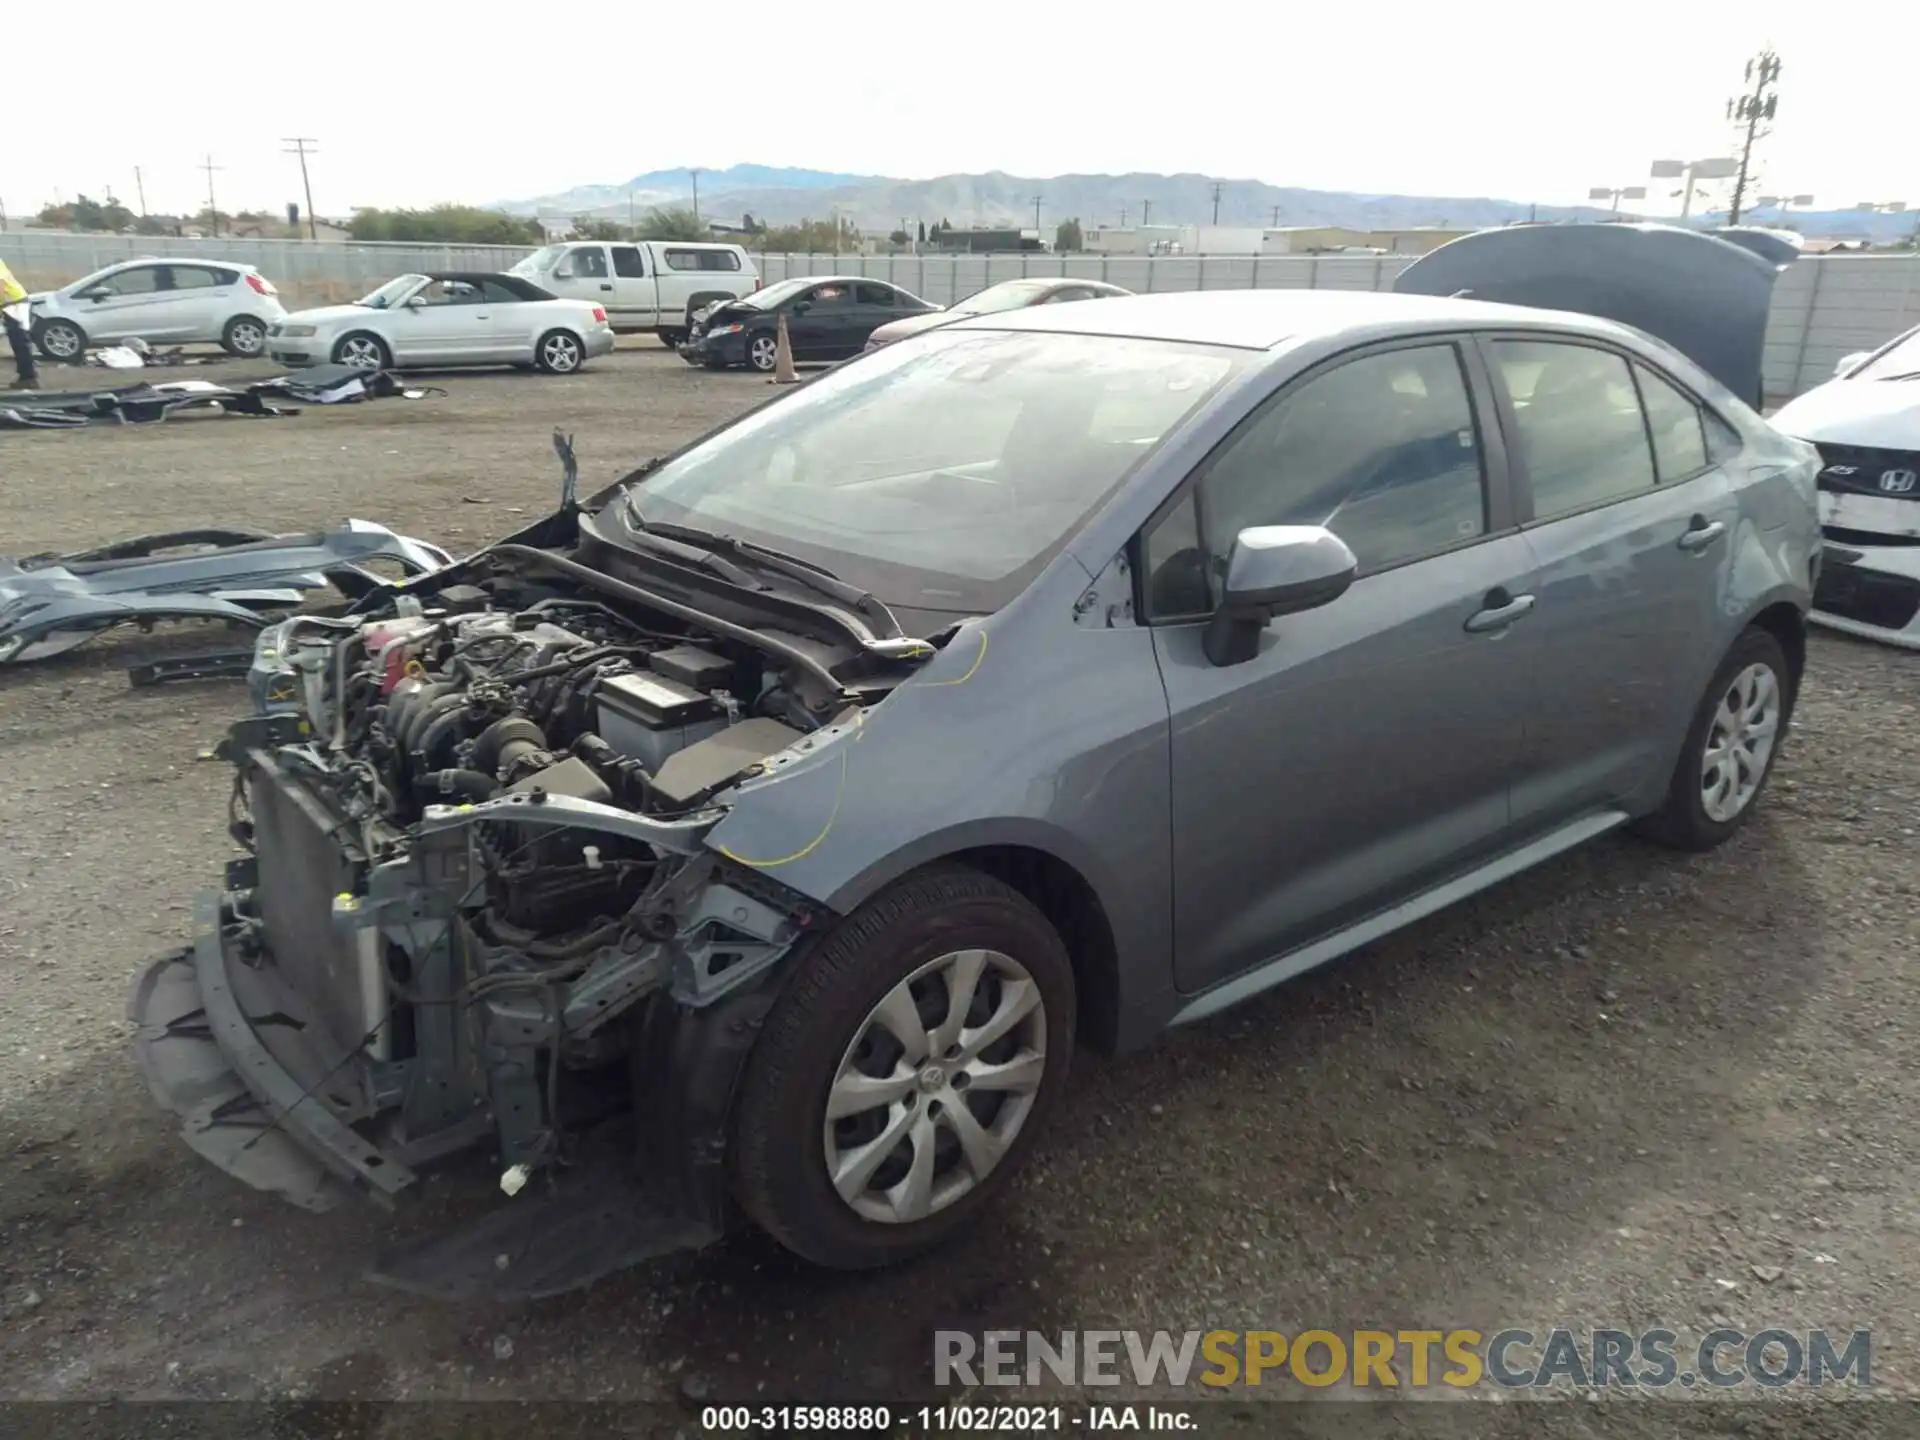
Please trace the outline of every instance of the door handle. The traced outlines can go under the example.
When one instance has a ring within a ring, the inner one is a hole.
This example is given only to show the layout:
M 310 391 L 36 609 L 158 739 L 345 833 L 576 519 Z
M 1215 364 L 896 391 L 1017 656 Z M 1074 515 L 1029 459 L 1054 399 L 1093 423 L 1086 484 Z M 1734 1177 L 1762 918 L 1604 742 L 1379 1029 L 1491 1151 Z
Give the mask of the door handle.
M 1488 633 L 1502 631 L 1514 622 L 1532 611 L 1536 603 L 1536 597 L 1530 593 L 1512 597 L 1503 589 L 1495 589 L 1484 598 L 1483 608 L 1467 618 L 1464 628 L 1471 633 Z
M 602 282 L 599 287 L 602 291 L 612 291 L 615 287 L 610 283 Z
M 1695 515 L 1688 529 L 1676 542 L 1679 548 L 1690 553 L 1699 553 L 1709 547 L 1725 533 L 1727 527 L 1724 522 L 1706 522 L 1703 517 Z

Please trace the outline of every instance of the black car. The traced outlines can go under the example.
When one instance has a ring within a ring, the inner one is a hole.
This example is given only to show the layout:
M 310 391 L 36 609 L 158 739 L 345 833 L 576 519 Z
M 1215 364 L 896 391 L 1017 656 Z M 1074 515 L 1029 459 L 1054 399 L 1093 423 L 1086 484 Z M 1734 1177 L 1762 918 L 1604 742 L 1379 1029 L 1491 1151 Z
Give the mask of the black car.
M 937 311 L 939 307 L 885 281 L 853 276 L 817 276 L 784 280 L 738 300 L 725 302 L 696 316 L 687 342 L 679 350 L 687 362 L 717 368 L 743 365 L 766 373 L 774 369 L 778 319 L 785 314 L 795 361 L 836 361 L 860 354 L 873 331 L 898 319 Z

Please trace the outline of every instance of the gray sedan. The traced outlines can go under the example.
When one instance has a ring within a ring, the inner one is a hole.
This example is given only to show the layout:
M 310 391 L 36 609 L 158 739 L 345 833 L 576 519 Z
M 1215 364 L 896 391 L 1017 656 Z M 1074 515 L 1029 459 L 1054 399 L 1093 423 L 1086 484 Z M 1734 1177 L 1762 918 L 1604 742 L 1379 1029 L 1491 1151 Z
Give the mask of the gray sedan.
M 250 1182 L 318 1207 L 346 1187 L 389 1199 L 462 1145 L 497 1154 L 506 1193 L 553 1174 L 470 1231 L 387 1261 L 387 1277 L 422 1290 L 548 1293 L 644 1255 L 712 1240 L 736 1208 L 797 1254 L 831 1267 L 872 1267 L 922 1250 L 977 1218 L 1023 1162 L 1061 1098 L 1076 1040 L 1115 1052 L 1216 1012 L 1595 837 L 1626 826 L 1681 850 L 1718 846 L 1752 815 L 1794 711 L 1818 544 L 1813 447 L 1780 435 L 1701 367 L 1638 331 L 1596 319 L 1459 298 L 1280 290 L 1152 295 L 967 318 L 828 372 L 599 494 L 325 628 L 269 633 L 256 664 L 285 711 L 242 719 L 231 742 L 252 852 L 202 904 L 194 945 L 147 971 L 136 997 L 142 1064 L 197 1149 Z M 580 1116 L 631 1106 L 630 1170 L 616 1198 L 587 1182 Z M 273 1116 L 274 1129 L 206 1126 L 208 1109 Z
M 1105 282 L 1065 277 L 1035 277 L 1007 280 L 969 295 L 948 308 L 895 320 L 874 330 L 864 349 L 871 351 L 905 338 L 967 318 L 1039 306 L 1125 296 L 1133 292 Z

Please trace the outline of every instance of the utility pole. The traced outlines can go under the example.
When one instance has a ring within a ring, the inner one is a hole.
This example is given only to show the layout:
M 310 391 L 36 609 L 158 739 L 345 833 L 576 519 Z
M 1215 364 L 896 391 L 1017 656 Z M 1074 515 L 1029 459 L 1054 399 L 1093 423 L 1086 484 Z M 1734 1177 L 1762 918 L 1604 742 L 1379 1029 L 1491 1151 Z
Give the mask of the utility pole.
M 1781 61 L 1776 53 L 1769 48 L 1747 62 L 1744 78 L 1751 88 L 1738 96 L 1728 99 L 1726 107 L 1727 118 L 1744 126 L 1738 172 L 1729 208 L 1728 224 L 1739 225 L 1751 173 L 1752 150 L 1757 139 L 1764 138 L 1772 131 L 1760 129 L 1762 122 L 1771 122 L 1775 117 L 1778 98 L 1774 88 L 1781 71 Z
M 1143 200 L 1141 225 L 1143 229 L 1147 227 L 1149 223 L 1151 210 L 1151 199 Z
M 1271 214 L 1271 224 L 1273 228 L 1279 228 L 1279 223 L 1281 210 L 1281 206 L 1277 204 L 1272 207 Z
M 214 173 L 224 167 L 215 165 L 209 152 L 201 168 L 206 172 L 208 179 L 208 207 L 211 227 L 214 237 L 218 237 L 219 232 L 218 227 L 219 221 L 213 179 Z
M 317 223 L 314 215 L 307 161 L 308 154 L 317 152 L 317 140 L 311 137 L 283 137 L 283 145 L 290 147 L 284 153 L 298 154 L 302 178 L 310 240 L 317 240 Z M 311 152 L 308 147 L 315 147 Z
M 689 173 L 692 185 L 692 206 L 693 216 L 697 224 L 699 218 L 698 176 L 701 172 L 699 168 L 689 167 Z
M 1034 209 L 1034 227 L 1037 233 L 1040 228 L 1043 196 L 1035 193 L 1031 198 Z
M 136 190 L 141 218 L 146 218 L 147 212 L 141 167 L 135 165 L 134 172 L 136 183 Z
M 1119 217 L 1119 229 L 1126 229 L 1129 210 L 1127 206 L 1123 204 L 1120 208 Z
M 1223 187 L 1220 182 L 1215 182 L 1212 186 L 1212 225 L 1217 227 L 1219 223 L 1219 213 Z

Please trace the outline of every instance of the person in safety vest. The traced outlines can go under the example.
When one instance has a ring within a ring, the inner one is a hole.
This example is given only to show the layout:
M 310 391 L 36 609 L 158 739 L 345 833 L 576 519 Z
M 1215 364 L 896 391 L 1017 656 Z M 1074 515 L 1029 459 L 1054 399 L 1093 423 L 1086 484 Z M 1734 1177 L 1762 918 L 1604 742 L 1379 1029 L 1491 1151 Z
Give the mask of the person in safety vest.
M 27 291 L 15 278 L 4 260 L 0 260 L 0 312 L 17 371 L 17 387 L 21 389 L 37 389 L 37 377 L 31 333 L 30 308 Z

